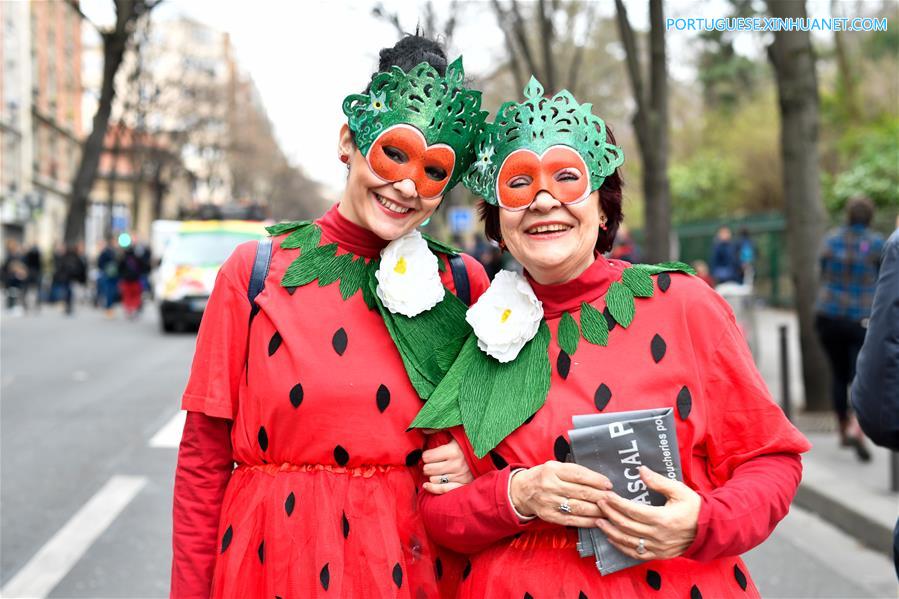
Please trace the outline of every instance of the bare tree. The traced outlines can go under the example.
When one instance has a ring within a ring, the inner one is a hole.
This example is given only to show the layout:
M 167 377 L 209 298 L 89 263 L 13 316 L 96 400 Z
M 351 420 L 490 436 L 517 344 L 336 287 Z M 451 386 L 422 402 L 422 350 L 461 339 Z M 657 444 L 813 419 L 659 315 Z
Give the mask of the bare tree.
M 124 57 L 125 51 L 141 16 L 150 11 L 163 0 L 114 0 L 116 12 L 116 24 L 110 29 L 99 29 L 103 44 L 104 68 L 99 100 L 93 120 L 92 130 L 83 144 L 79 166 L 73 181 L 64 237 L 66 243 L 75 243 L 84 239 L 88 199 L 95 180 L 115 95 L 115 78 Z
M 799 319 L 803 375 L 807 409 L 824 411 L 829 405 L 828 377 L 823 375 L 829 371 L 826 359 L 815 335 L 813 307 L 819 283 L 817 253 L 825 230 L 825 212 L 821 196 L 818 154 L 819 101 L 816 72 L 816 61 L 808 31 L 776 31 L 773 42 L 768 48 L 768 56 L 774 70 L 778 90 L 781 121 L 781 151 L 783 166 L 783 184 L 787 222 L 787 240 Z M 806 18 L 805 0 L 766 0 L 772 17 L 783 18 Z
M 662 0 L 650 0 L 649 68 L 648 79 L 641 70 L 638 45 L 622 0 L 615 0 L 620 36 L 626 55 L 626 62 L 636 107 L 633 123 L 637 138 L 643 166 L 642 175 L 645 207 L 646 255 L 649 262 L 666 261 L 670 256 L 670 232 L 671 224 L 670 191 L 668 175 L 668 85 Z
M 429 0 L 422 9 L 424 19 L 418 21 L 413 28 L 404 27 L 397 11 L 389 12 L 382 3 L 378 2 L 372 9 L 372 15 L 392 25 L 400 38 L 413 31 L 419 32 L 424 35 L 433 39 L 441 38 L 446 46 L 451 46 L 452 38 L 458 21 L 459 5 L 459 0 L 451 0 L 447 6 L 447 17 L 441 25 L 438 21 L 438 15 L 433 2 Z

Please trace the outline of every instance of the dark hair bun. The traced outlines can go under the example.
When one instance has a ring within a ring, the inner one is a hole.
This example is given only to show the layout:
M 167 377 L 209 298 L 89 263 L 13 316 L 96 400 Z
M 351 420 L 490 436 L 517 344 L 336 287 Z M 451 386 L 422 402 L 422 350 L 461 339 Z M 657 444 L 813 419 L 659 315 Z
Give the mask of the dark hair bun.
M 428 62 L 441 76 L 445 75 L 448 62 L 445 50 L 438 42 L 419 35 L 410 34 L 398 41 L 393 47 L 382 49 L 379 54 L 379 72 L 387 72 L 392 66 L 397 66 L 407 72 L 422 62 Z

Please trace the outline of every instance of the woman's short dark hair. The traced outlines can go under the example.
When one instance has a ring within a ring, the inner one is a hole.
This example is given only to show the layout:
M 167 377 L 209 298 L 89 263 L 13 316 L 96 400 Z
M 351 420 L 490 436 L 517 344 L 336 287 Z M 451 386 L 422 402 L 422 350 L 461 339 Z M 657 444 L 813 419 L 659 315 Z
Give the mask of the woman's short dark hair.
M 854 196 L 848 200 L 846 209 L 848 221 L 850 225 L 858 225 L 869 226 L 874 214 L 874 204 L 870 199 L 863 195 Z
M 439 42 L 420 35 L 416 33 L 407 35 L 398 41 L 393 47 L 380 49 L 378 70 L 372 74 L 371 79 L 380 73 L 389 71 L 393 66 L 400 67 L 403 71 L 407 72 L 422 62 L 426 62 L 434 68 L 441 76 L 445 75 L 448 62 L 446 51 Z M 371 80 L 363 93 L 369 93 Z
M 622 204 L 622 193 L 623 181 L 619 167 L 611 175 L 607 176 L 599 189 L 600 206 L 607 218 L 606 229 L 600 229 L 595 248 L 601 253 L 610 252 L 620 224 L 623 219 Z M 481 201 L 478 206 L 481 219 L 484 223 L 485 237 L 499 243 L 502 239 L 500 224 L 500 208 Z M 607 141 L 612 144 L 617 144 L 612 130 L 607 126 Z

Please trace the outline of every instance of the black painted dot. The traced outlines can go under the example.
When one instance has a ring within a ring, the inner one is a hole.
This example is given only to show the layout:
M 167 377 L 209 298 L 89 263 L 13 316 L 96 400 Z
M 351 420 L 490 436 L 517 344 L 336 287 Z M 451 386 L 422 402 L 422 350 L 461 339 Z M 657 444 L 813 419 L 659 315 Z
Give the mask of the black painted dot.
M 292 296 L 296 291 L 297 290 L 297 286 L 292 286 L 290 287 L 286 287 L 287 292 Z
M 607 324 L 608 330 L 611 331 L 615 328 L 616 324 L 617 324 L 612 315 L 608 307 L 604 307 L 603 314 L 606 320 Z
M 560 351 L 559 355 L 557 359 L 557 370 L 559 374 L 562 379 L 567 379 L 570 370 L 571 364 L 571 360 L 569 355 L 564 351 Z
M 319 576 L 320 582 L 323 588 L 327 591 L 329 586 L 330 580 L 329 564 L 327 562 L 320 572 Z
M 294 408 L 298 408 L 303 401 L 304 393 L 303 389 L 302 384 L 298 383 L 290 390 L 289 396 L 290 402 Z
M 702 594 L 699 589 L 696 585 L 691 586 L 690 594 L 690 598 L 693 599 L 702 599 Z
M 265 555 L 264 546 L 265 544 L 264 539 L 260 544 L 257 550 L 257 553 L 260 563 L 264 563 Z
M 525 592 L 523 598 L 524 599 L 533 599 L 533 597 L 529 592 Z
M 589 599 L 589 597 L 582 591 L 580 591 L 578 597 L 578 599 Z
M 268 349 L 268 355 L 271 356 L 275 353 L 280 346 L 282 342 L 282 338 L 280 333 L 276 332 L 271 338 L 269 342 Z
M 233 528 L 229 525 L 222 538 L 221 547 L 221 553 L 224 553 L 230 544 L 232 540 L 233 536 Z
M 746 576 L 740 568 L 736 563 L 734 566 L 734 575 L 737 582 L 741 589 L 745 591 L 747 588 L 748 582 Z
M 492 461 L 495 467 L 499 470 L 506 468 L 509 464 L 501 455 L 494 451 L 490 451 L 489 454 Z
M 344 538 L 347 539 L 350 532 L 350 523 L 344 511 L 342 514 L 342 530 Z
M 385 385 L 381 384 L 378 389 L 376 393 L 376 403 L 379 411 L 382 413 L 386 410 L 390 403 L 390 391 Z
M 396 563 L 393 568 L 392 573 L 392 578 L 397 587 L 401 589 L 403 578 L 403 572 L 401 567 L 399 563 Z
M 412 451 L 406 456 L 405 460 L 405 464 L 410 467 L 414 466 L 418 464 L 421 458 L 423 453 L 421 449 L 417 449 Z
M 659 363 L 665 355 L 667 349 L 667 345 L 663 338 L 659 334 L 655 334 L 651 341 L 651 347 L 650 347 L 652 356 L 655 363 Z
M 660 574 L 656 571 L 649 568 L 646 572 L 646 581 L 649 586 L 653 589 L 657 591 L 661 589 L 662 580 Z
M 341 328 L 334 333 L 332 339 L 332 346 L 338 355 L 342 356 L 347 349 L 348 339 L 345 329 Z
M 657 280 L 659 288 L 662 292 L 666 292 L 670 286 L 671 282 L 671 278 L 669 274 L 663 272 L 658 275 Z
M 554 455 L 557 461 L 562 462 L 568 461 L 567 460 L 571 450 L 569 443 L 564 437 L 560 435 L 556 439 L 554 443 Z
M 686 420 L 690 413 L 692 408 L 692 396 L 689 390 L 686 386 L 683 386 L 677 396 L 676 404 L 678 413 L 682 420 Z
M 465 580 L 470 575 L 472 567 L 470 560 L 467 560 L 464 568 L 462 574 L 462 580 Z
M 524 424 L 528 424 L 532 421 L 536 414 L 536 411 L 535 413 L 528 417 L 523 423 Z
M 266 430 L 263 425 L 259 430 L 257 436 L 258 441 L 259 445 L 263 452 L 267 450 L 269 442 Z
M 437 557 L 435 561 L 435 576 L 437 580 L 441 579 L 443 575 L 443 566 L 441 558 Z
M 594 403 L 598 411 L 604 410 L 607 406 L 612 396 L 612 393 L 610 389 L 606 384 L 603 383 L 599 385 L 594 394 Z
M 340 466 L 344 466 L 348 463 L 349 459 L 349 455 L 346 449 L 339 445 L 337 445 L 334 450 L 333 453 L 335 460 Z
M 292 491 L 288 496 L 285 501 L 285 510 L 288 517 L 291 516 L 295 506 L 295 496 Z

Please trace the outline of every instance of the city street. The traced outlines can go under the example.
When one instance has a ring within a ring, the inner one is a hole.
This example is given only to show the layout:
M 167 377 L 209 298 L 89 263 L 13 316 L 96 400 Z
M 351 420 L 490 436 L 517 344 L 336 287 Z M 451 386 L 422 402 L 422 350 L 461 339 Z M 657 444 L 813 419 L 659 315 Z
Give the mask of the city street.
M 194 333 L 162 335 L 154 306 L 148 305 L 140 321 L 107 320 L 98 312 L 80 305 L 73 318 L 65 318 L 54 307 L 46 307 L 41 315 L 15 318 L 3 314 L 0 392 L 2 469 L 2 597 L 63 597 L 142 598 L 167 596 L 169 576 L 171 491 L 179 429 L 179 396 L 187 377 L 195 338 Z M 884 555 L 868 551 L 812 514 L 795 508 L 768 542 L 745 557 L 764 597 L 896 597 L 896 581 L 891 562 Z

